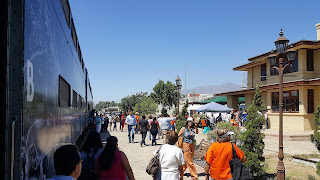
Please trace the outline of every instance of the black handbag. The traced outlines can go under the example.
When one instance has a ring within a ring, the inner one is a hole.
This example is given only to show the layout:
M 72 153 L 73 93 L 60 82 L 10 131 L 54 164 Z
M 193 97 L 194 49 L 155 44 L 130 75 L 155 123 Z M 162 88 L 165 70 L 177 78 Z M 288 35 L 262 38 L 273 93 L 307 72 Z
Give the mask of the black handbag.
M 231 142 L 232 148 L 232 156 L 233 156 L 231 161 L 229 161 L 229 163 L 231 171 L 232 176 L 234 180 L 250 180 L 252 179 L 252 175 L 249 170 L 248 167 L 244 166 L 242 162 L 238 159 L 237 154 L 232 143 Z
M 149 175 L 151 175 L 155 176 L 159 169 L 160 164 L 159 159 L 159 155 L 160 157 L 159 153 L 162 146 L 162 144 L 158 149 L 154 157 L 152 158 L 147 166 L 146 171 Z

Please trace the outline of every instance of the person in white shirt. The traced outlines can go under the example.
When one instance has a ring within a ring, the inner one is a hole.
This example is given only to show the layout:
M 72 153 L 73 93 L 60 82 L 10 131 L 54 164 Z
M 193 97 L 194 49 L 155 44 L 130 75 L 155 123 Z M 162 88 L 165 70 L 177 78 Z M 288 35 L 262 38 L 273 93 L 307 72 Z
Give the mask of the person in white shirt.
M 154 179 L 157 180 L 166 180 L 164 179 L 173 180 L 178 180 L 180 179 L 180 175 L 183 175 L 183 167 L 185 164 L 185 162 L 182 150 L 175 145 L 178 140 L 178 135 L 175 131 L 169 130 L 167 133 L 167 144 L 164 144 L 154 151 L 153 155 L 156 155 L 157 152 L 160 147 L 159 154 L 159 161 L 160 167 L 157 174 Z
M 167 117 L 169 115 L 165 115 L 167 116 L 165 117 L 164 118 L 162 114 L 160 119 L 159 117 L 158 119 L 159 125 L 162 132 L 162 136 L 164 144 L 166 141 L 166 135 L 167 131 L 171 129 L 171 125 L 170 123 L 171 121 L 176 119 L 174 116 L 173 118 Z
M 135 126 L 137 123 L 136 124 L 136 120 L 135 116 L 134 116 L 132 111 L 130 111 L 128 116 L 126 118 L 126 123 L 128 126 L 128 133 L 129 143 L 132 143 L 130 142 L 134 143 Z M 132 140 L 130 134 L 132 131 Z

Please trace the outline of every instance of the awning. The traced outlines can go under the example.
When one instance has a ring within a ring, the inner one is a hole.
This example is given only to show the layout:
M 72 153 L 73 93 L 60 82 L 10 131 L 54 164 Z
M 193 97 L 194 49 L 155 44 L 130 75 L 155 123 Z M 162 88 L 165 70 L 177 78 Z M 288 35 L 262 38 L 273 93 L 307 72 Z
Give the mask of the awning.
M 229 108 L 220 104 L 213 102 L 210 103 L 205 105 L 204 105 L 201 107 L 194 110 L 194 111 L 199 112 L 230 112 L 231 110 L 231 108 Z

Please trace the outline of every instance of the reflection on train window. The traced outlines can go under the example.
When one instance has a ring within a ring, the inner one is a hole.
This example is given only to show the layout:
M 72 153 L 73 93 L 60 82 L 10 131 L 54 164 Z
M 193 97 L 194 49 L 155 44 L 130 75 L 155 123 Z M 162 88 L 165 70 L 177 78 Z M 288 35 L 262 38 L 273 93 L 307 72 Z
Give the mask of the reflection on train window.
M 78 51 L 77 46 L 78 45 L 77 41 L 77 37 L 75 28 L 73 19 L 71 19 L 71 34 L 72 38 L 76 51 Z
M 69 107 L 70 105 L 70 89 L 71 89 L 69 84 L 60 76 L 59 77 L 59 106 L 62 107 Z
M 77 94 L 73 89 L 72 102 L 72 107 L 77 108 Z
M 65 17 L 69 28 L 70 28 L 70 8 L 69 1 L 67 0 L 60 0 L 62 5 Z
M 79 109 L 83 109 L 83 99 L 79 94 L 78 105 Z

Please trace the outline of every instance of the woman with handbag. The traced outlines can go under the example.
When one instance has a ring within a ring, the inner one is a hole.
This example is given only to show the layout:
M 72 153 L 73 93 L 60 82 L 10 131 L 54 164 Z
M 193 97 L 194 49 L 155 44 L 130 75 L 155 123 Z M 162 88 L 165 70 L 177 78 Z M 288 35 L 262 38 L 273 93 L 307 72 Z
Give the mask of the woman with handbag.
M 103 148 L 100 135 L 97 131 L 92 131 L 88 136 L 81 150 L 80 151 L 80 155 L 82 160 L 82 169 L 80 177 L 77 179 L 79 180 L 94 179 L 92 180 L 96 179 L 96 175 L 95 175 L 93 170 L 95 161 L 102 151 L 103 149 L 101 148 Z
M 245 163 L 247 159 L 246 158 L 245 154 L 234 144 L 230 144 L 231 136 L 234 133 L 225 128 L 221 128 L 217 130 L 217 142 L 211 144 L 211 145 L 206 153 L 204 158 L 205 158 L 207 163 L 205 169 L 206 176 L 206 180 L 209 180 L 209 176 L 212 179 L 226 180 L 235 179 L 232 175 L 229 162 L 230 161 L 235 158 L 236 158 L 240 159 L 242 163 Z M 235 153 L 237 157 L 233 157 L 233 148 L 235 151 Z M 210 174 L 209 172 L 210 169 Z
M 183 174 L 187 167 L 189 169 L 191 176 L 193 180 L 198 179 L 198 175 L 194 164 L 193 161 L 194 152 L 195 144 L 194 146 L 195 136 L 194 128 L 195 126 L 192 117 L 190 117 L 187 119 L 186 126 L 180 129 L 179 136 L 183 136 L 183 148 L 184 158 L 186 162 L 186 164 L 183 169 L 182 176 L 181 174 L 181 179 L 183 179 Z
M 107 137 L 107 143 L 103 151 L 100 155 L 95 163 L 94 172 L 98 175 L 98 179 L 101 180 L 126 180 L 126 175 L 128 176 L 129 180 L 133 180 L 135 179 L 130 165 L 128 160 L 127 157 L 124 152 L 118 150 L 118 141 L 116 137 L 112 136 L 111 135 L 108 139 Z
M 156 156 L 158 152 L 159 154 L 159 167 L 158 171 L 154 177 L 155 180 L 178 180 L 180 179 L 179 175 L 183 173 L 183 167 L 185 163 L 182 150 L 176 146 L 175 145 L 178 140 L 178 135 L 175 131 L 171 130 L 168 130 L 166 135 L 167 139 L 166 144 L 162 145 L 154 151 L 153 155 Z M 159 151 L 157 150 L 160 149 Z

